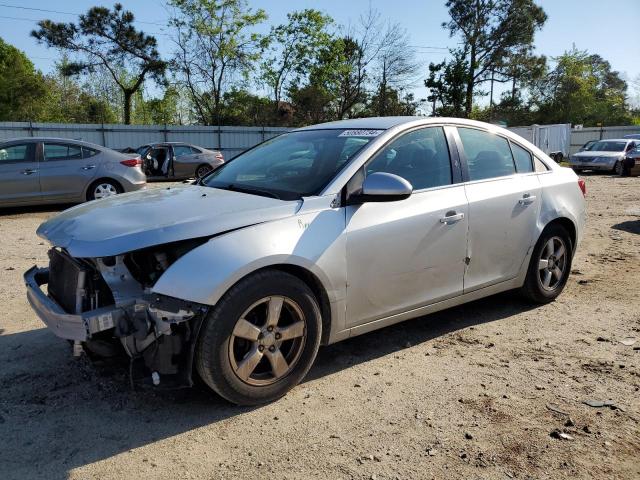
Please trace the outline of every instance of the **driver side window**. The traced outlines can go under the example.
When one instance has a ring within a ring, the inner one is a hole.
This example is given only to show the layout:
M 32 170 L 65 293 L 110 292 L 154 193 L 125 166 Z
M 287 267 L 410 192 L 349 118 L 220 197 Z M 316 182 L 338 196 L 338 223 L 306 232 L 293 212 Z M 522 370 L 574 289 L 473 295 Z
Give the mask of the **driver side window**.
M 395 174 L 409 181 L 415 190 L 444 186 L 452 184 L 452 174 L 450 157 L 446 138 L 442 127 L 427 127 L 407 133 L 394 140 L 380 151 L 373 158 L 366 166 L 366 175 L 376 172 L 385 172 Z

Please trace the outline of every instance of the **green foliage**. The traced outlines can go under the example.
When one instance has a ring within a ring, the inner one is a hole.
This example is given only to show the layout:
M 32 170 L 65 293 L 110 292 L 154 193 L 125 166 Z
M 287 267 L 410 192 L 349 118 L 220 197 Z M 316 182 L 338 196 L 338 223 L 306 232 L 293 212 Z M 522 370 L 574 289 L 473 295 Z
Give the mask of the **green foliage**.
M 627 83 L 619 77 L 618 72 L 612 71 L 609 62 L 596 55 L 573 48 L 556 59 L 556 66 L 539 85 L 536 92 L 535 104 L 538 110 L 538 117 L 546 119 L 544 123 L 569 122 L 593 127 L 598 123 L 605 125 L 617 125 L 631 123 L 631 118 L 626 101 Z
M 547 19 L 546 12 L 532 0 L 447 0 L 446 4 L 451 18 L 449 22 L 444 23 L 443 27 L 447 28 L 452 36 L 459 36 L 463 43 L 463 50 L 466 55 L 466 66 L 465 112 L 467 116 L 471 114 L 476 87 L 482 83 L 488 81 L 491 71 L 499 70 L 510 64 L 509 59 L 514 57 L 516 53 L 531 46 L 535 31 L 541 28 Z
M 238 81 L 247 81 L 259 58 L 264 41 L 263 36 L 249 30 L 266 20 L 267 16 L 263 9 L 252 11 L 245 0 L 171 0 L 171 4 L 179 10 L 180 15 L 171 22 L 177 31 L 177 47 L 172 66 L 179 76 L 189 95 L 196 118 L 200 123 L 208 125 L 219 123 L 222 119 L 223 97 L 224 93 L 232 89 Z
M 468 66 L 465 52 L 461 50 L 454 51 L 453 59 L 436 64 L 430 62 L 429 69 L 429 76 L 424 82 L 430 93 L 426 100 L 432 104 L 432 116 L 442 116 L 461 117 L 465 115 L 465 103 Z
M 0 39 L 0 121 L 28 121 L 39 117 L 42 110 L 40 102 L 46 94 L 46 88 L 42 74 L 36 70 L 31 62 L 24 53 Z
M 86 14 L 80 15 L 78 24 L 43 20 L 38 23 L 39 29 L 31 32 L 32 36 L 45 45 L 78 55 L 82 60 L 65 63 L 62 73 L 68 76 L 93 71 L 97 65 L 102 65 L 111 75 L 114 81 L 122 89 L 124 105 L 124 122 L 129 125 L 131 118 L 131 98 L 141 88 L 145 78 L 151 78 L 159 82 L 163 80 L 167 64 L 160 58 L 155 37 L 146 34 L 133 26 L 134 18 L 132 13 L 123 9 L 121 4 L 116 3 L 111 11 L 105 7 L 92 7 Z M 132 74 L 130 78 L 123 78 L 119 73 L 124 66 Z
M 273 27 L 265 42 L 268 47 L 265 60 L 261 63 L 261 77 L 263 81 L 270 89 L 274 103 L 277 107 L 282 98 L 282 91 L 288 89 L 298 89 L 310 70 L 315 70 L 317 75 L 331 75 L 335 72 L 324 72 L 318 68 L 318 63 L 322 63 L 325 70 L 334 66 L 333 61 L 326 61 L 332 57 L 327 51 L 336 51 L 331 34 L 326 30 L 333 22 L 332 18 L 314 9 L 304 10 L 287 14 L 287 23 Z

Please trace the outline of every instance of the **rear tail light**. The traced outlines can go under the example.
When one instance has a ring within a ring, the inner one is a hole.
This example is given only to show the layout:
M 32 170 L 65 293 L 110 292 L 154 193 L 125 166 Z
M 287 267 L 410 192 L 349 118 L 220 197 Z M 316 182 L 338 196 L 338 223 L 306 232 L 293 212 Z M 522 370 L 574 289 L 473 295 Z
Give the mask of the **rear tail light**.
M 143 162 L 140 158 L 138 158 L 134 159 L 124 160 L 120 162 L 123 165 L 130 167 L 142 166 Z
M 578 182 L 579 187 L 584 197 L 586 197 L 586 184 L 584 180 L 583 179 L 579 179 Z
M 221 161 L 225 161 L 224 160 L 222 153 L 216 153 L 215 156 L 216 159 Z

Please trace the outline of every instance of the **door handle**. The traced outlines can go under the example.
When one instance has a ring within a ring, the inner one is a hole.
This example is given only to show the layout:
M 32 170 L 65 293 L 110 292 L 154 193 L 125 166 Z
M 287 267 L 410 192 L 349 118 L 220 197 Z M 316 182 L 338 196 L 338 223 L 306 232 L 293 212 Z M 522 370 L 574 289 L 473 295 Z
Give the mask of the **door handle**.
M 35 169 L 26 169 L 21 172 L 24 175 L 30 175 L 37 172 L 37 170 Z
M 446 224 L 450 224 L 455 223 L 463 219 L 464 217 L 464 213 L 457 213 L 454 211 L 450 212 L 448 212 L 445 216 L 440 219 L 440 223 Z
M 536 196 L 527 193 L 523 195 L 523 197 L 517 202 L 521 205 L 529 205 L 533 203 L 536 199 Z
M 90 170 L 95 168 L 97 166 L 93 165 L 87 165 L 82 167 L 83 170 Z

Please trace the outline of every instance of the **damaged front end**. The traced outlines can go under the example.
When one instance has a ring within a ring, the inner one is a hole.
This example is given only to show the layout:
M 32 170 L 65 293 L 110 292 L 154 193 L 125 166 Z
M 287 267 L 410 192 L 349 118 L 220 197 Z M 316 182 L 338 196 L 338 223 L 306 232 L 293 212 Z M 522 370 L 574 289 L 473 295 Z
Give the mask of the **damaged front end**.
M 34 267 L 24 274 L 29 302 L 42 321 L 58 336 L 74 342 L 74 353 L 80 353 L 82 348 L 97 356 L 113 356 L 123 349 L 131 359 L 132 365 L 136 362 L 145 372 L 145 378 L 152 380 L 154 385 L 173 386 L 192 386 L 191 372 L 195 343 L 200 325 L 208 310 L 208 306 L 153 293 L 152 286 L 166 269 L 181 256 L 208 240 L 204 238 L 152 247 L 116 256 L 93 258 L 74 258 L 63 249 L 54 247 L 49 251 L 50 263 L 49 268 Z M 41 288 L 46 285 L 47 293 Z

